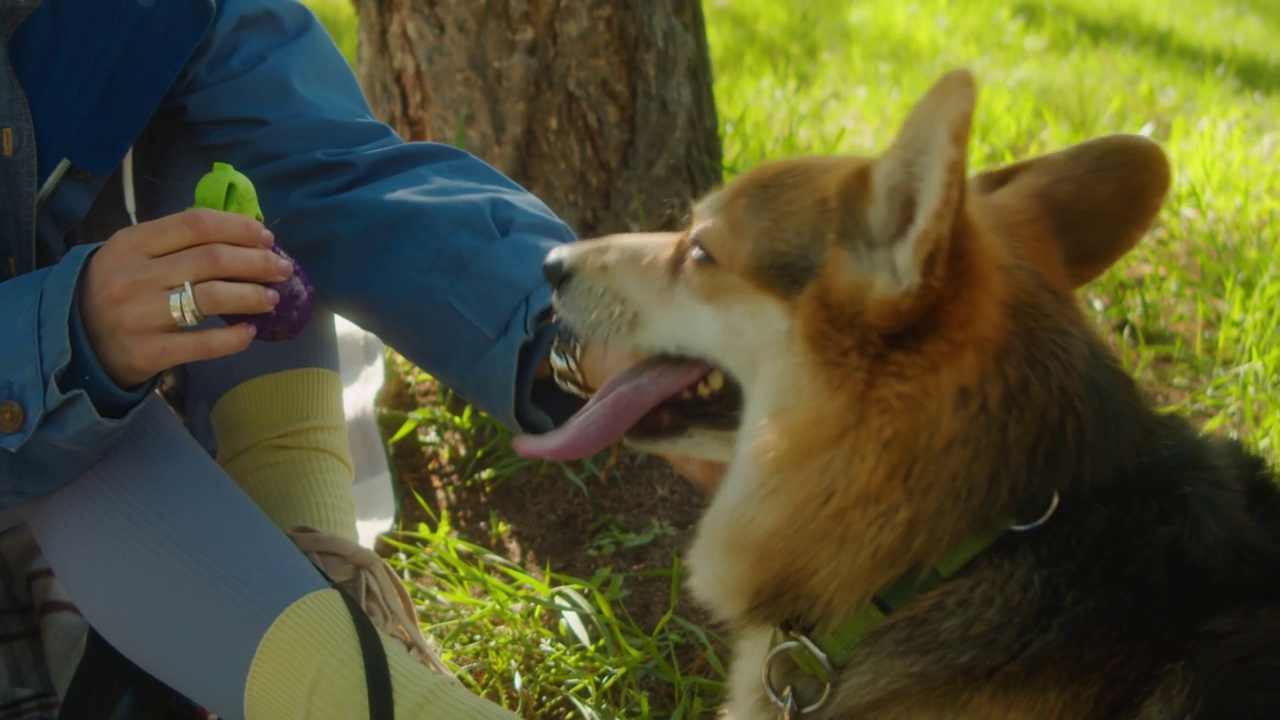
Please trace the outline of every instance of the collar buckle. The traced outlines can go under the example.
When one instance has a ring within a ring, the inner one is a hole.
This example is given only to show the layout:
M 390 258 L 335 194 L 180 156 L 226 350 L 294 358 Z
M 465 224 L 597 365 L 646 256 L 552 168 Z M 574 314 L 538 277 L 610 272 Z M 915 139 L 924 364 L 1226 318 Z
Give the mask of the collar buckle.
M 780 709 L 783 720 L 790 720 L 820 710 L 828 701 L 837 672 L 827 655 L 806 635 L 792 631 L 789 639 L 776 644 L 765 658 L 762 669 L 761 678 L 766 695 L 773 704 Z M 775 688 L 772 675 L 774 664 L 785 652 L 798 669 L 823 683 L 822 693 L 818 699 L 807 705 L 800 705 L 793 686 L 788 684 L 780 692 Z

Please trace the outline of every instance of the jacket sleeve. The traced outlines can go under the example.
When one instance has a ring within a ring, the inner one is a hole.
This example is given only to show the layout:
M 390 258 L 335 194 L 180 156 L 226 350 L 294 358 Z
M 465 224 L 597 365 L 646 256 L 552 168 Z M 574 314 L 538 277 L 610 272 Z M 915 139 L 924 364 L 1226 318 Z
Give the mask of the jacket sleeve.
M 0 506 L 8 506 L 50 492 L 86 471 L 118 437 L 139 403 L 153 387 L 153 382 L 127 392 L 114 387 L 101 371 L 83 339 L 77 340 L 76 290 L 83 267 L 97 245 L 78 246 L 55 265 L 0 283 L 0 326 L 9 342 L 0 343 L 0 410 L 5 414 L 0 427 Z M 99 387 L 94 383 L 103 380 L 111 387 Z
M 574 239 L 571 230 L 536 198 L 475 156 L 443 144 L 403 141 L 388 126 L 375 119 L 348 65 L 309 10 L 292 0 L 228 0 L 221 4 L 212 28 L 172 92 L 168 103 L 191 128 L 207 159 L 232 163 L 255 183 L 267 223 L 283 247 L 296 258 L 316 285 L 319 301 L 377 335 L 431 375 L 510 428 L 546 429 L 555 421 L 530 399 L 542 392 L 530 377 L 550 328 L 538 329 L 548 312 L 550 291 L 541 277 L 540 262 L 554 245 Z

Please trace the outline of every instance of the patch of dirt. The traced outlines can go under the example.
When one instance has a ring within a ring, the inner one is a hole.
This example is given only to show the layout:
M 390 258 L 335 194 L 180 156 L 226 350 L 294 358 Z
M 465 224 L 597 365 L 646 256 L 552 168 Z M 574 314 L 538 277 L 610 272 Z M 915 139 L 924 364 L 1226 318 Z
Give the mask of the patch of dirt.
M 400 477 L 401 523 L 407 527 L 429 518 L 414 494 L 415 490 L 433 512 L 448 509 L 451 524 L 460 537 L 495 551 L 539 577 L 548 566 L 555 572 L 589 580 L 602 567 L 611 566 L 615 572 L 627 573 L 671 567 L 673 555 L 682 555 L 692 538 L 693 529 L 709 499 L 661 460 L 623 449 L 615 451 L 604 473 L 593 476 L 576 464 L 583 490 L 559 465 L 546 464 L 515 472 L 499 482 L 466 482 L 456 457 L 447 457 L 428 446 L 406 438 L 392 445 L 392 460 Z M 651 631 L 670 607 L 670 576 L 628 577 L 620 606 L 642 630 Z M 408 383 L 391 366 L 379 403 L 380 407 L 405 412 L 443 402 L 433 381 Z M 663 530 L 636 547 L 592 545 L 606 524 L 614 536 L 651 533 L 656 519 Z M 676 613 L 699 625 L 710 626 L 710 620 L 682 588 Z M 399 422 L 383 422 L 382 431 L 388 440 L 399 427 Z M 456 449 L 462 440 L 448 437 L 442 445 Z M 485 444 L 494 438 L 471 438 L 472 445 Z M 700 665 L 694 657 L 685 668 Z

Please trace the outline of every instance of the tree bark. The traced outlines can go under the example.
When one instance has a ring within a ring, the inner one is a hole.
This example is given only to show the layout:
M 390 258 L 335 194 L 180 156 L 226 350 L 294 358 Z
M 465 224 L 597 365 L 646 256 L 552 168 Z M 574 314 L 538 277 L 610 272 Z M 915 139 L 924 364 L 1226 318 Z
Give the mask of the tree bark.
M 693 201 L 721 181 L 721 153 L 702 9 L 699 0 L 357 0 L 360 34 L 358 62 L 360 81 L 376 113 L 408 139 L 431 140 L 458 145 L 487 161 L 538 196 L 583 237 L 627 230 L 673 229 L 683 222 Z

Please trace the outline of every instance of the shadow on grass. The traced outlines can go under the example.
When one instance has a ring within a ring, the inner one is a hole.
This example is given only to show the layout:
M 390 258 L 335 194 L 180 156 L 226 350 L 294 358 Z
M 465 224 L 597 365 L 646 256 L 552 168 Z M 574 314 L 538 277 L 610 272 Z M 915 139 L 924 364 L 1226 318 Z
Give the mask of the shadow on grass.
M 1157 27 L 1128 14 L 1119 14 L 1103 19 L 1064 4 L 1053 2 L 1023 2 L 1015 6 L 1016 13 L 1034 24 L 1048 26 L 1074 25 L 1080 35 L 1100 45 L 1133 46 L 1159 62 L 1180 64 L 1191 74 L 1213 75 L 1220 68 L 1238 81 L 1246 89 L 1272 95 L 1280 91 L 1280 64 L 1243 49 L 1226 50 L 1201 46 L 1169 30 Z M 1271 0 L 1257 0 L 1245 4 L 1251 11 L 1280 26 L 1280 5 Z
M 637 624 L 647 631 L 657 625 L 669 603 L 672 557 L 684 551 L 708 498 L 659 459 L 628 451 L 619 452 L 614 465 L 606 470 L 604 457 L 576 463 L 533 463 L 518 459 L 509 449 L 511 437 L 491 419 L 474 417 L 472 422 L 457 422 L 467 410 L 465 402 L 426 379 L 410 386 L 396 376 L 398 363 L 389 363 L 387 383 L 380 397 L 380 428 L 385 438 L 391 438 L 411 412 L 427 412 L 433 440 L 425 443 L 415 432 L 391 444 L 391 457 L 400 493 L 400 521 L 406 529 L 447 512 L 454 530 L 464 539 L 486 547 L 536 573 L 546 568 L 578 578 L 591 578 L 604 566 L 629 577 L 625 606 Z M 643 534 L 656 517 L 675 531 L 648 543 L 601 554 L 594 545 L 602 520 L 612 520 L 627 533 Z M 681 610 L 684 617 L 704 621 L 706 616 L 682 593 Z

